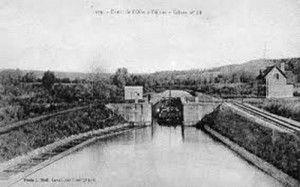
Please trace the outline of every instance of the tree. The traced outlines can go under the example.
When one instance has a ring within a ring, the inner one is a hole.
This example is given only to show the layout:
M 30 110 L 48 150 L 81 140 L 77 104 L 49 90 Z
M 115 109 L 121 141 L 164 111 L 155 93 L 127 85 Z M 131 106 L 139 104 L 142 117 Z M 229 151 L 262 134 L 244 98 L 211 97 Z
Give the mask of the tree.
M 0 84 L 2 85 L 4 94 L 11 94 L 15 96 L 19 95 L 20 94 L 20 90 L 18 87 L 20 84 L 22 76 L 22 72 L 18 69 L 14 70 L 4 70 L 0 72 Z
M 93 72 L 89 74 L 88 81 L 88 85 L 87 89 L 90 95 L 91 95 L 91 99 L 101 101 L 107 102 L 115 95 L 113 86 L 110 84 L 109 77 L 107 76 L 102 68 L 96 68 L 91 71 Z
M 23 82 L 36 82 L 37 80 L 37 79 L 33 72 L 29 72 L 27 73 L 26 73 L 24 77 L 22 79 Z
M 45 72 L 42 78 L 42 84 L 45 88 L 50 89 L 51 89 L 56 80 L 56 78 L 53 72 L 49 71 L 48 71 L 46 72 Z
M 63 83 L 71 83 L 71 80 L 68 78 L 62 78 L 60 81 Z
M 118 69 L 115 74 L 114 74 L 112 78 L 113 84 L 115 84 L 117 87 L 122 88 L 124 87 L 129 80 L 129 76 L 128 71 L 126 68 L 118 68 Z
M 231 77 L 231 83 L 239 83 L 240 82 L 240 78 L 238 74 L 237 73 L 233 73 Z

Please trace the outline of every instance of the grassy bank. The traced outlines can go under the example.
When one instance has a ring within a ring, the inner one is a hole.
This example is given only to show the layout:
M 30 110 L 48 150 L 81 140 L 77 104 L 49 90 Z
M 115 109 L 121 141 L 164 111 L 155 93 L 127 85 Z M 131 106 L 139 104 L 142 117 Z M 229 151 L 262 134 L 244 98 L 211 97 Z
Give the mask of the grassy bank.
M 271 164 L 296 179 L 300 181 L 300 166 L 299 168 L 300 160 L 300 134 L 289 133 L 257 122 L 231 108 L 229 105 L 223 104 L 217 108 L 214 112 L 206 116 L 198 125 L 200 126 L 206 123 L 211 128 L 247 150 Z
M 300 122 L 300 100 L 266 100 L 261 104 L 257 106 L 259 107 L 274 114 L 278 115 L 295 120 Z
M 96 105 L 98 106 L 93 106 L 77 111 L 71 112 L 67 114 L 56 116 L 52 118 L 42 121 L 30 124 L 7 133 L 0 136 L 0 162 L 4 162 L 13 158 L 27 153 L 37 148 L 42 147 L 63 138 L 76 134 L 112 126 L 121 123 L 125 122 L 121 117 L 114 114 L 109 110 L 102 105 Z

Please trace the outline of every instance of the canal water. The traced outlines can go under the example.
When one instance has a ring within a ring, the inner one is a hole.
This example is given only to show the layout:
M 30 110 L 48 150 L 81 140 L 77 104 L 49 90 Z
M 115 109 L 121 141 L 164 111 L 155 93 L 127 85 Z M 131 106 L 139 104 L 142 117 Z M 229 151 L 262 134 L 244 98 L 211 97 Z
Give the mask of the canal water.
M 278 187 L 283 185 L 268 175 L 242 159 L 235 153 L 200 130 L 190 127 L 180 128 L 182 127 L 170 127 L 154 125 L 154 126 L 131 131 L 105 140 L 101 140 L 91 145 L 73 153 L 37 172 L 16 184 L 13 186 L 92 186 L 115 187 L 127 187 L 144 186 L 154 187 L 158 186 L 175 187 L 193 187 L 191 186 L 209 187 Z

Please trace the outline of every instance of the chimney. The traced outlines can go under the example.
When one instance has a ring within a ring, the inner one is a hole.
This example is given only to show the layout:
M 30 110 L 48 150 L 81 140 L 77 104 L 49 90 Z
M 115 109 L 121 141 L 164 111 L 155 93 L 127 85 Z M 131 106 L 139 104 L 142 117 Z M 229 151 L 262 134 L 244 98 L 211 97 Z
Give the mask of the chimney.
M 280 63 L 280 68 L 282 72 L 285 72 L 285 63 L 283 62 Z

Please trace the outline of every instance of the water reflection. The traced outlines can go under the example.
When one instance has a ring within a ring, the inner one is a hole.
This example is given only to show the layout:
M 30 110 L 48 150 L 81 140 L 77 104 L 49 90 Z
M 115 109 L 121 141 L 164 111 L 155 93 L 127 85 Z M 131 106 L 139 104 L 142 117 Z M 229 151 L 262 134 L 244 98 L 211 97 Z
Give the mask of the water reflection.
M 102 186 L 106 187 L 121 186 L 126 186 L 130 187 L 137 186 L 202 186 L 206 187 L 211 186 L 234 187 L 267 186 L 271 187 L 282 186 L 279 182 L 246 162 L 230 150 L 222 145 L 218 143 L 201 131 L 194 128 L 181 126 L 173 127 L 160 126 L 155 123 L 153 126 L 128 132 L 114 137 L 99 141 L 94 144 L 68 156 L 32 175 L 31 178 L 50 178 L 54 177 L 59 178 L 74 178 L 87 177 L 96 179 L 96 183 L 92 184 L 88 184 L 88 186 Z M 35 186 L 86 186 L 86 184 L 76 183 L 46 184 L 35 184 Z M 34 185 L 20 181 L 16 186 L 34 186 Z
M 151 126 L 152 134 L 154 134 L 154 132 L 156 128 L 155 128 L 157 125 L 164 126 L 171 128 L 177 129 L 175 128 L 180 128 L 181 132 L 181 137 L 183 142 L 185 137 L 184 135 L 186 134 L 184 134 L 185 126 L 184 127 L 183 123 L 178 123 L 180 122 L 174 123 L 158 123 L 154 122 L 153 124 L 152 122 L 152 128 Z
M 181 131 L 182 139 L 184 142 L 184 125 L 182 123 L 181 127 Z

